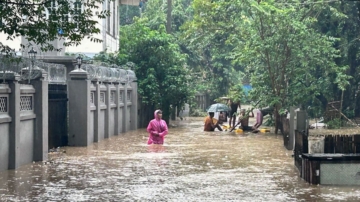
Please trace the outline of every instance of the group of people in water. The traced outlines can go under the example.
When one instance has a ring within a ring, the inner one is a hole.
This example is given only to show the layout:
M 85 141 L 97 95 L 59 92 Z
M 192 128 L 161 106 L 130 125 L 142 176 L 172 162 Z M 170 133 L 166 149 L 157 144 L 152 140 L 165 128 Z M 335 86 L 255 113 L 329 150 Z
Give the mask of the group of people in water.
M 262 125 L 263 118 L 268 112 L 261 110 L 257 110 L 256 117 L 256 122 L 253 126 L 249 126 L 249 118 L 254 116 L 252 109 L 247 111 L 241 108 L 240 102 L 232 102 L 230 99 L 229 104 L 231 110 L 229 116 L 230 117 L 229 122 L 229 126 L 234 129 L 237 125 L 241 125 L 238 127 L 244 131 L 259 132 L 258 128 Z M 148 134 L 149 132 L 149 137 L 147 142 L 150 146 L 150 144 L 163 144 L 165 136 L 168 134 L 168 127 L 166 123 L 162 118 L 162 111 L 157 109 L 154 113 L 154 118 L 149 123 L 147 129 Z M 215 112 L 209 112 L 209 115 L 205 118 L 204 131 L 213 131 L 217 128 L 220 132 L 223 130 L 221 126 L 224 122 L 226 120 L 227 112 L 220 112 L 219 118 L 215 123 L 214 118 Z M 239 107 L 241 109 L 240 114 L 236 125 L 236 113 Z
M 245 109 L 241 109 L 241 107 L 240 102 L 234 102 L 231 100 L 229 100 L 230 113 L 229 114 L 229 129 L 230 127 L 232 131 L 235 127 L 239 125 L 239 129 L 241 129 L 244 131 L 250 131 L 254 133 L 255 133 L 259 132 L 258 128 L 262 125 L 263 120 L 263 116 L 267 115 L 266 111 L 261 110 L 257 110 L 256 115 L 256 123 L 252 126 L 249 125 L 249 118 L 251 117 L 255 117 L 252 109 L 251 109 L 247 111 Z M 209 115 L 206 117 L 204 125 L 204 131 L 215 131 L 216 127 L 219 131 L 223 130 L 221 126 L 224 122 L 225 119 L 226 121 L 227 112 L 220 112 L 219 119 L 215 121 L 214 122 L 214 117 L 215 113 L 213 112 L 209 112 Z M 237 123 L 236 124 L 236 119 L 237 119 L 236 115 L 238 108 L 240 108 L 240 112 Z

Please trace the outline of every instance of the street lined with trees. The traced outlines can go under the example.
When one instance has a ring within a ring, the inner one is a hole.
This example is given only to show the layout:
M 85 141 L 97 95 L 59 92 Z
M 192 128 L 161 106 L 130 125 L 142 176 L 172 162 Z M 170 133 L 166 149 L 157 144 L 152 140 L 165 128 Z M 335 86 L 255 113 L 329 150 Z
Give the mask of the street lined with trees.
M 173 32 L 170 42 L 179 46 L 182 54 L 185 54 L 187 71 L 194 81 L 191 87 L 193 91 L 200 91 L 209 93 L 212 99 L 229 95 L 231 86 L 240 84 L 249 79 L 253 88 L 248 99 L 255 101 L 261 100 L 259 107 L 274 106 L 276 123 L 280 120 L 280 116 L 286 112 L 290 106 L 298 106 L 307 110 L 311 116 L 322 116 L 329 101 L 338 100 L 343 102 L 342 109 L 349 118 L 360 115 L 359 105 L 360 101 L 359 90 L 360 77 L 359 62 L 359 26 L 360 20 L 358 15 L 360 2 L 352 1 L 317 1 L 313 2 L 296 0 L 290 1 L 258 0 L 222 0 L 218 1 L 202 0 L 174 0 L 172 4 L 172 14 L 171 23 Z M 146 36 L 130 30 L 126 27 L 135 27 L 141 24 L 146 25 L 152 30 L 159 30 L 161 25 L 166 26 L 167 7 L 165 1 L 154 0 L 148 2 L 142 18 L 135 20 L 134 24 L 122 26 L 120 56 L 129 52 L 129 47 L 134 45 L 134 39 L 126 36 L 133 35 L 141 38 Z M 148 57 L 137 57 L 139 64 L 149 62 Z M 156 51 L 147 54 L 157 54 Z M 184 100 L 190 100 L 190 96 Z
M 244 83 L 251 83 L 252 87 L 248 97 L 242 100 L 260 101 L 259 107 L 273 106 L 276 120 L 291 106 L 299 106 L 304 109 L 313 117 L 322 116 L 329 101 L 342 101 L 342 111 L 349 119 L 360 115 L 359 97 L 360 73 L 359 45 L 360 21 L 359 15 L 360 5 L 359 1 L 247 0 L 154 0 L 141 3 L 141 8 L 127 5 L 120 6 L 120 50 L 116 53 L 101 52 L 94 59 L 111 64 L 123 65 L 129 62 L 134 62 L 139 81 L 139 93 L 150 112 L 157 108 L 163 108 L 165 121 L 169 118 L 175 107 L 181 108 L 186 102 L 190 103 L 196 92 L 204 92 L 210 95 L 211 100 L 224 96 L 234 96 L 234 86 Z M 95 12 L 103 0 L 93 0 L 82 3 L 75 1 L 15 1 L 1 1 L 1 22 L 0 31 L 8 35 L 8 41 L 20 35 L 42 47 L 44 51 L 53 49 L 52 40 L 62 38 L 65 46 L 78 45 L 83 38 L 89 38 L 96 42 L 102 41 L 93 36 L 99 33 L 96 23 L 109 15 L 110 11 Z M 3 54 L 11 52 L 10 48 L 0 43 Z

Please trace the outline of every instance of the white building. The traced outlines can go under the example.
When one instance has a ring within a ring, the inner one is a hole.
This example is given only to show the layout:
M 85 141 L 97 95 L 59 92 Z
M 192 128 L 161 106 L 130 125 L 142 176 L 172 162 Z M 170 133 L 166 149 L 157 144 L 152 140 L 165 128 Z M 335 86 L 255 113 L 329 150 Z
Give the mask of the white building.
M 84 38 L 78 46 L 62 47 L 62 41 L 56 40 L 52 42 L 55 48 L 62 48 L 62 51 L 58 52 L 54 51 L 50 52 L 42 52 L 38 46 L 34 45 L 33 46 L 36 51 L 39 58 L 47 56 L 64 56 L 65 53 L 84 54 L 90 57 L 92 57 L 102 51 L 114 52 L 119 50 L 119 5 L 122 4 L 138 6 L 141 0 L 121 0 L 109 1 L 104 1 L 102 6 L 99 6 L 99 10 L 94 10 L 94 13 L 99 12 L 103 10 L 110 10 L 111 15 L 104 19 L 98 19 L 96 16 L 98 23 L 96 26 L 101 32 L 93 37 L 103 41 L 100 43 L 91 42 L 90 39 Z M 23 37 L 18 37 L 13 40 L 7 40 L 7 35 L 0 32 L 0 42 L 6 45 L 15 50 L 26 57 L 28 50 L 21 50 L 20 44 L 26 44 L 29 42 Z

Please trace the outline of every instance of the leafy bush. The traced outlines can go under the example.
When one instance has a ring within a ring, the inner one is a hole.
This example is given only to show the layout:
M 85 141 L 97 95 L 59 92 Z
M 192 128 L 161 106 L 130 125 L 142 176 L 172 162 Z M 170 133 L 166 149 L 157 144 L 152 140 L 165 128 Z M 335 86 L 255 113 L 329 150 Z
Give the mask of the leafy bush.
M 327 127 L 330 129 L 339 129 L 342 125 L 342 120 L 340 118 L 336 118 L 327 122 Z
M 268 119 L 264 122 L 263 126 L 264 125 L 265 126 L 275 126 L 275 122 L 273 118 L 272 117 Z
M 230 87 L 230 88 L 228 97 L 234 102 L 240 102 L 242 103 L 246 101 L 245 97 L 246 97 L 244 92 L 243 87 L 241 83 L 239 83 L 237 84 Z
M 354 109 L 350 109 L 349 107 L 343 111 L 343 114 L 350 119 L 354 118 L 355 116 L 355 110 Z
M 191 117 L 203 117 L 207 116 L 207 113 L 199 109 L 194 109 L 190 114 Z

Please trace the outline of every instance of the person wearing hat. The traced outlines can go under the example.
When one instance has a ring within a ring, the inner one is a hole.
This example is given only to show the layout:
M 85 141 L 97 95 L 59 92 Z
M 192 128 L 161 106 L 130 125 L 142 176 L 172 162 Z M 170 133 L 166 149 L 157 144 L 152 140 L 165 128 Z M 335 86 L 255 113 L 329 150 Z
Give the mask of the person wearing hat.
M 222 129 L 219 124 L 218 121 L 214 124 L 213 120 L 214 114 L 214 112 L 209 112 L 209 116 L 206 117 L 204 127 L 204 131 L 214 131 L 216 127 L 219 131 L 222 131 Z

